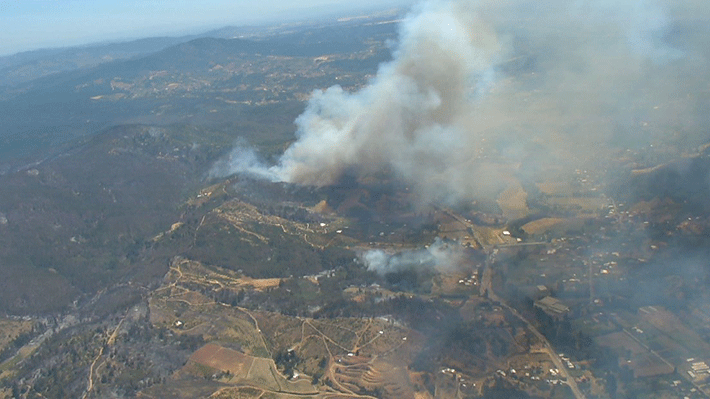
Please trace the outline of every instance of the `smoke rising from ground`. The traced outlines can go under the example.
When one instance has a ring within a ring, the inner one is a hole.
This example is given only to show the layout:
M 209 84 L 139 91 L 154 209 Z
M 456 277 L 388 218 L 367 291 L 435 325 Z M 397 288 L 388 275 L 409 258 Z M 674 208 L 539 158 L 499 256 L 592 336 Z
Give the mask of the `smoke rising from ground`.
M 683 136 L 697 141 L 700 131 L 703 135 L 710 103 L 707 92 L 708 70 L 707 6 L 692 0 L 673 2 L 667 0 L 573 1 L 528 2 L 524 1 L 454 1 L 429 1 L 415 8 L 401 24 L 392 62 L 381 65 L 375 78 L 359 92 L 348 92 L 337 86 L 314 92 L 304 113 L 296 121 L 298 138 L 285 152 L 277 165 L 257 173 L 267 178 L 308 185 L 326 185 L 336 182 L 345 172 L 362 178 L 385 171 L 410 186 L 423 202 L 435 201 L 451 203 L 483 197 L 493 198 L 522 175 L 536 180 L 545 168 L 572 169 L 607 152 L 610 142 L 620 147 L 641 146 Z M 262 166 L 247 162 L 246 170 L 253 174 Z
M 269 168 L 265 162 L 253 148 L 249 147 L 245 140 L 238 140 L 234 147 L 228 155 L 214 164 L 209 172 L 209 177 L 222 177 L 236 173 L 255 178 L 273 181 L 278 181 L 279 177 Z
M 428 271 L 448 272 L 457 270 L 465 257 L 459 245 L 450 245 L 437 238 L 433 244 L 424 249 L 403 251 L 394 254 L 381 250 L 370 250 L 360 254 L 360 260 L 364 263 L 368 270 L 376 272 L 381 275 L 399 272 L 405 270 Z
M 466 144 L 468 133 L 460 123 L 461 118 L 492 84 L 495 76 L 493 68 L 503 51 L 495 34 L 468 4 L 451 2 L 433 2 L 421 5 L 401 24 L 399 42 L 392 62 L 381 65 L 377 75 L 367 87 L 356 93 L 349 93 L 336 86 L 314 94 L 306 110 L 296 121 L 298 139 L 284 154 L 276 171 L 284 180 L 301 184 L 324 185 L 333 183 L 347 170 L 353 170 L 360 176 L 391 168 L 395 176 L 415 186 L 423 197 L 430 197 L 443 190 L 449 192 L 454 185 L 470 185 L 460 172 L 470 160 L 470 151 L 459 151 Z

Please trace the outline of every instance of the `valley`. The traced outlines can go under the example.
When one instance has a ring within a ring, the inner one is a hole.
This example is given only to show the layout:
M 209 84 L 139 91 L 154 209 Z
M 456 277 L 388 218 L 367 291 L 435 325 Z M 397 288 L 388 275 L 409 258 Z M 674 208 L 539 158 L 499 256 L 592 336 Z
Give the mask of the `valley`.
M 34 72 L 38 77 L 4 85 L 0 94 L 0 157 L 0 398 L 413 398 L 700 398 L 710 396 L 710 271 L 708 267 L 710 138 L 704 130 L 659 115 L 667 106 L 686 116 L 703 110 L 708 91 L 699 86 L 659 106 L 643 95 L 617 107 L 594 103 L 596 116 L 573 105 L 600 96 L 596 88 L 567 102 L 547 86 L 546 51 L 509 29 L 515 49 L 492 64 L 496 86 L 488 88 L 481 70 L 470 88 L 449 87 L 454 77 L 421 72 L 429 60 L 392 47 L 416 26 L 401 10 L 316 25 L 299 25 L 237 31 L 158 42 L 103 63 L 90 54 L 61 53 L 83 67 L 69 67 L 61 57 Z M 444 85 L 446 90 L 414 96 L 417 105 L 405 104 L 415 79 Z M 445 96 L 453 92 L 475 105 L 469 109 Z M 644 71 L 653 77 L 666 66 L 647 63 Z M 309 141 L 310 130 L 338 134 Z M 325 180 L 300 181 L 305 170 Z M 378 85 L 405 91 L 368 92 Z M 20 72 L 6 59 L 8 75 Z M 648 95 L 655 87 L 634 88 Z

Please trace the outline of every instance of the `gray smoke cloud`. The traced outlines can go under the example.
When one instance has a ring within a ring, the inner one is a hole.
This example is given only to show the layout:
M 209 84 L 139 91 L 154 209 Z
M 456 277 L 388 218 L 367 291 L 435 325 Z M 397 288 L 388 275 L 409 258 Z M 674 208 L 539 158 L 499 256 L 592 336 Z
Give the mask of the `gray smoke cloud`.
M 448 244 L 437 238 L 433 244 L 425 248 L 412 250 L 408 250 L 395 253 L 387 252 L 379 249 L 366 251 L 360 254 L 359 257 L 368 270 L 376 272 L 381 275 L 407 270 L 448 272 L 459 270 L 464 259 L 464 254 L 459 245 L 455 244 Z
M 457 1 L 430 1 L 417 6 L 401 24 L 393 60 L 380 66 L 376 77 L 362 90 L 350 93 L 337 86 L 313 92 L 304 113 L 296 120 L 298 138 L 283 154 L 278 164 L 260 172 L 267 178 L 301 184 L 321 186 L 336 182 L 345 172 L 365 177 L 386 171 L 411 187 L 423 203 L 432 201 L 449 203 L 480 198 L 493 198 L 519 178 L 520 172 L 534 180 L 547 168 L 572 170 L 582 164 L 606 156 L 611 142 L 619 146 L 643 145 L 682 135 L 696 140 L 706 123 L 710 102 L 708 95 L 708 7 L 695 0 L 576 1 L 463 0 Z
M 483 97 L 493 84 L 495 75 L 493 67 L 503 53 L 496 35 L 468 4 L 461 2 L 430 2 L 417 7 L 400 27 L 399 41 L 391 62 L 381 65 L 376 76 L 367 87 L 356 93 L 349 93 L 336 86 L 314 93 L 306 110 L 296 121 L 298 140 L 286 150 L 275 170 L 284 180 L 301 184 L 326 185 L 335 182 L 345 170 L 354 170 L 364 176 L 390 167 L 396 176 L 415 186 L 423 197 L 431 197 L 442 191 L 450 192 L 453 187 L 464 186 L 454 191 L 470 191 L 472 183 L 461 172 L 470 164 L 471 156 L 469 150 L 459 151 L 463 147 L 473 145 L 470 134 L 460 119 L 470 111 L 470 104 Z
M 234 174 L 240 174 L 255 178 L 273 181 L 280 181 L 279 176 L 270 168 L 256 151 L 243 139 L 239 139 L 228 155 L 215 163 L 210 170 L 208 174 L 210 178 L 218 177 L 222 177 Z

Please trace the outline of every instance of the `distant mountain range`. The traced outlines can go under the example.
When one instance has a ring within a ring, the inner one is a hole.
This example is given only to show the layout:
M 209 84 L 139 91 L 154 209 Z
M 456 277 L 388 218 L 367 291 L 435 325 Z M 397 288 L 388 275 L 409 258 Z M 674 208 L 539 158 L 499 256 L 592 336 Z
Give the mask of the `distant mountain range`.
M 86 69 L 102 64 L 139 57 L 158 52 L 169 47 L 201 38 L 228 39 L 238 38 L 255 40 L 273 44 L 279 41 L 279 35 L 301 42 L 302 47 L 307 43 L 312 47 L 318 47 L 318 43 L 307 40 L 315 28 L 328 35 L 323 35 L 330 40 L 334 36 L 338 39 L 353 42 L 361 38 L 363 32 L 352 28 L 371 22 L 398 16 L 403 10 L 391 10 L 384 12 L 376 12 L 371 16 L 331 20 L 327 23 L 319 22 L 297 23 L 272 26 L 250 26 L 244 27 L 230 26 L 198 34 L 172 37 L 153 37 L 121 42 L 98 43 L 82 46 L 33 50 L 0 57 L 0 89 L 16 86 L 44 76 L 81 69 Z M 348 25 L 351 29 L 343 30 Z M 311 51 L 320 51 L 312 48 Z
M 234 92 L 235 85 L 252 92 L 265 78 L 262 71 L 275 66 L 263 57 L 311 57 L 339 54 L 338 59 L 321 60 L 316 67 L 330 67 L 323 75 L 319 72 L 308 78 L 301 73 L 292 74 L 290 87 L 303 86 L 304 92 L 333 85 L 333 80 L 314 77 L 330 75 L 359 76 L 363 73 L 373 73 L 379 62 L 389 58 L 389 50 L 384 46 L 385 40 L 394 38 L 397 15 L 389 13 L 381 16 L 331 21 L 325 24 L 286 25 L 274 27 L 228 27 L 193 36 L 149 38 L 121 43 L 96 44 L 90 46 L 32 51 L 0 58 L 0 161 L 0 173 L 9 168 L 8 163 L 26 164 L 58 152 L 64 144 L 107 127 L 126 122 L 156 122 L 155 114 L 159 115 L 159 123 L 182 120 L 204 106 L 196 105 L 204 101 L 211 102 L 222 92 Z M 254 62 L 256 56 L 260 59 L 259 71 L 240 66 Z M 216 72 L 210 68 L 231 65 L 235 70 Z M 375 53 L 362 53 L 371 49 L 373 37 L 378 46 Z M 224 101 L 238 102 L 250 96 L 229 98 Z M 157 108 L 174 110 L 168 116 Z M 181 93 L 183 89 L 190 92 L 187 97 Z

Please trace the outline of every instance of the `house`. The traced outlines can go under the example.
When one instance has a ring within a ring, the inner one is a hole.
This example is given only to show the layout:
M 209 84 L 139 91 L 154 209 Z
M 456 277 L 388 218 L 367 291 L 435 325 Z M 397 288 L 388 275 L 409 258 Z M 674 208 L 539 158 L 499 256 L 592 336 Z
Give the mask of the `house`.
M 534 306 L 539 308 L 549 314 L 554 315 L 560 315 L 565 313 L 569 311 L 569 307 L 563 304 L 557 299 L 550 296 L 546 296 L 546 297 L 534 302 Z

